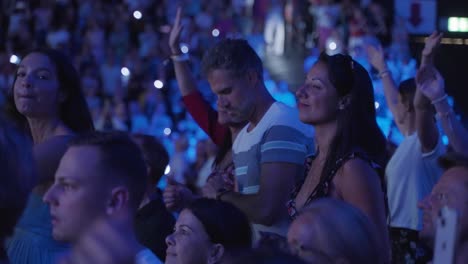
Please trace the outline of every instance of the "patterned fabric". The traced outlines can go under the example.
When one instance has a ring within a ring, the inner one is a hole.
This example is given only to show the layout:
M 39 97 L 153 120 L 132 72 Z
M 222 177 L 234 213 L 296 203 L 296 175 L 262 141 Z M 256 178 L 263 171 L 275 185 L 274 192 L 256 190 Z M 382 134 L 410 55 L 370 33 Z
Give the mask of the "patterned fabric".
M 420 243 L 418 235 L 418 231 L 404 228 L 396 228 L 390 227 L 389 231 L 391 243 L 392 255 L 392 263 L 397 264 L 410 264 L 425 263 L 429 262 L 431 258 L 429 250 Z
M 306 201 L 304 205 L 308 204 L 312 201 L 316 199 L 329 196 L 330 186 L 334 177 L 336 173 L 343 165 L 347 161 L 355 158 L 359 158 L 369 163 L 372 168 L 378 171 L 382 170 L 381 166 L 369 159 L 367 155 L 361 152 L 353 152 L 339 159 L 335 163 L 335 165 L 325 179 L 321 179 L 318 184 L 309 196 Z M 291 198 L 287 204 L 288 212 L 291 218 L 294 219 L 296 218 L 298 211 L 296 207 L 295 199 L 300 190 L 311 167 L 314 157 L 308 157 L 305 162 L 305 166 L 306 170 L 303 179 L 299 183 L 294 189 L 291 194 Z

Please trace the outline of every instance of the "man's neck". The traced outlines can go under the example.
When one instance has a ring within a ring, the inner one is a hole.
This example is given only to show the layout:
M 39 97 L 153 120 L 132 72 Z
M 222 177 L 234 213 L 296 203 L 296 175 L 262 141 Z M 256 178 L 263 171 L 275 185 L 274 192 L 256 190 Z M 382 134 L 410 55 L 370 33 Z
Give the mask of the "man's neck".
M 258 124 L 275 101 L 274 99 L 264 87 L 264 90 L 259 96 L 253 112 L 250 119 L 249 120 L 249 124 L 248 131 L 250 131 L 254 129 Z

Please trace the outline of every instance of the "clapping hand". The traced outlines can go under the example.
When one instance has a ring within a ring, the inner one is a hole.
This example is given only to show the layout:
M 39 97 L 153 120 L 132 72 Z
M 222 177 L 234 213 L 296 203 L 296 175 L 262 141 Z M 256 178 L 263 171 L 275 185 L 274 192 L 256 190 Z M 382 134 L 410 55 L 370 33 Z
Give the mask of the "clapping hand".
M 189 188 L 182 184 L 175 181 L 172 177 L 168 177 L 166 189 L 165 187 L 163 194 L 163 198 L 166 208 L 171 211 L 176 211 L 180 210 L 186 206 L 194 199 L 194 195 Z

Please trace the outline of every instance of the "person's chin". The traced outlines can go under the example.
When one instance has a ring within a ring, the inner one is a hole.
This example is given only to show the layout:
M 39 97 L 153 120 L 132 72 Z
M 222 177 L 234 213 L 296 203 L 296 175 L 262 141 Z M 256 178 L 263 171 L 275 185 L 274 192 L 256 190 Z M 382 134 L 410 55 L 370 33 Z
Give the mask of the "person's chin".
M 57 231 L 55 227 L 52 232 L 52 237 L 53 235 L 54 240 L 59 241 L 65 241 L 64 237 L 58 230 Z
M 166 253 L 165 262 L 165 264 L 176 264 L 177 262 L 177 255 L 173 254 Z

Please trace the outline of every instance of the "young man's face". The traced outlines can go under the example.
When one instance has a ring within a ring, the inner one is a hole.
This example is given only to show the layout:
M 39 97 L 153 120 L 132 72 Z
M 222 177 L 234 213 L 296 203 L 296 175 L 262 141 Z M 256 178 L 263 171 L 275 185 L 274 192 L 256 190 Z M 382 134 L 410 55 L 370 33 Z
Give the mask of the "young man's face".
M 231 71 L 222 69 L 211 70 L 208 76 L 208 81 L 211 87 L 211 89 L 217 96 L 218 118 L 218 122 L 222 124 L 233 124 L 245 122 L 251 117 L 255 107 L 256 93 L 255 80 L 252 80 L 254 74 L 246 74 L 246 76 L 236 77 Z
M 458 226 L 457 231 L 458 235 L 468 232 L 468 169 L 463 167 L 455 167 L 446 171 L 434 187 L 431 193 L 420 202 L 418 206 L 423 210 L 423 227 L 420 233 L 420 238 L 427 243 L 428 246 L 434 247 L 436 228 L 436 222 L 441 208 L 445 206 L 455 209 L 458 215 Z
M 100 156 L 98 148 L 90 146 L 76 146 L 68 149 L 62 158 L 55 176 L 55 182 L 49 189 L 44 196 L 44 201 L 50 205 L 50 209 L 53 228 L 53 236 L 56 240 L 70 242 L 76 242 L 85 229 L 89 227 L 94 220 L 98 217 L 105 214 L 110 197 L 110 188 L 107 188 L 101 175 Z

